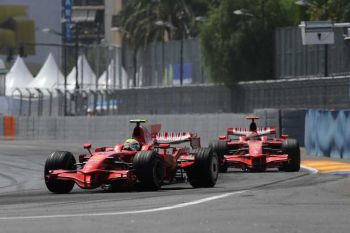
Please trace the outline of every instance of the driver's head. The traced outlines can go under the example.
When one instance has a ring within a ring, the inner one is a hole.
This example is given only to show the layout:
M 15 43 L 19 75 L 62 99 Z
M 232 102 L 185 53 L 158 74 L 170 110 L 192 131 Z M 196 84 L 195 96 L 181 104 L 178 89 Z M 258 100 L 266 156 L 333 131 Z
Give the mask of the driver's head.
M 137 140 L 131 138 L 129 139 L 128 139 L 124 142 L 123 147 L 124 150 L 131 150 L 136 151 L 140 150 L 141 147 L 140 144 Z
M 257 126 L 255 122 L 253 121 L 255 120 L 253 120 L 250 125 L 249 130 L 255 132 L 257 131 Z

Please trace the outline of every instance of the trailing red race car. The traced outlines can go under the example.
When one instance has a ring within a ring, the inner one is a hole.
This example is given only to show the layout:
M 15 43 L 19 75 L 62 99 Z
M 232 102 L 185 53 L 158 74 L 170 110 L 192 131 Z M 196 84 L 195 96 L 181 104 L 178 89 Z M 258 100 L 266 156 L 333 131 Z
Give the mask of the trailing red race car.
M 253 116 L 248 116 L 247 119 L 252 120 L 249 129 L 243 128 L 228 128 L 226 136 L 219 136 L 219 140 L 216 140 L 210 143 L 209 147 L 216 153 L 219 159 L 219 172 L 227 172 L 228 167 L 240 168 L 245 171 L 264 171 L 268 168 L 277 168 L 281 171 L 294 172 L 300 170 L 300 149 L 297 140 L 288 138 L 288 135 L 283 135 L 279 138 L 269 136 L 276 133 L 275 128 L 257 128 L 255 121 L 259 117 Z M 235 140 L 232 136 L 236 136 Z
M 171 182 L 174 178 L 179 168 L 186 172 L 190 184 L 194 187 L 213 187 L 216 183 L 218 175 L 218 158 L 210 148 L 200 148 L 200 138 L 195 134 L 190 132 L 168 133 L 159 133 L 161 125 L 151 125 L 151 131 L 139 124 L 147 122 L 144 120 L 130 120 L 131 123 L 136 123 L 133 133 L 131 138 L 120 144 L 114 147 L 97 147 L 94 152 L 91 152 L 91 144 L 84 144 L 84 148 L 88 150 L 88 154 L 79 155 L 79 163 L 77 163 L 72 153 L 65 151 L 57 151 L 51 154 L 47 159 L 45 165 L 45 182 L 48 189 L 54 193 L 66 193 L 70 192 L 75 184 L 84 189 L 92 189 L 100 187 L 109 190 L 114 190 L 124 186 L 131 186 L 139 183 L 141 187 L 148 190 L 158 190 L 164 181 Z M 176 144 L 190 143 L 190 147 L 186 146 L 176 146 Z

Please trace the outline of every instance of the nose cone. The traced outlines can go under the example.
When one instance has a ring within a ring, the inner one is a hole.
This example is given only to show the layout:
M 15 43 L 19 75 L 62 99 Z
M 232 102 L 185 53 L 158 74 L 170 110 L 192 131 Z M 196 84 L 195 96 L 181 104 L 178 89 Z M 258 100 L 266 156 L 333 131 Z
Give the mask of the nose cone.
M 262 141 L 249 141 L 248 146 L 249 144 L 249 154 L 252 156 L 256 156 L 254 157 L 262 155 Z

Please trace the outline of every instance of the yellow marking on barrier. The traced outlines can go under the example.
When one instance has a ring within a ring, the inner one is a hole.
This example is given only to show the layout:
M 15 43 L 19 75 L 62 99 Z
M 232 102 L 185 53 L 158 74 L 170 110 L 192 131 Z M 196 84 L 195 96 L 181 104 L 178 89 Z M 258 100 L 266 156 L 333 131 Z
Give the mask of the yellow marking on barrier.
M 304 160 L 306 161 L 302 161 L 302 165 L 313 168 L 319 171 L 320 172 L 326 173 L 329 172 L 337 172 L 350 171 L 350 163 L 338 162 L 335 161 L 321 160 L 314 161 L 310 160 Z

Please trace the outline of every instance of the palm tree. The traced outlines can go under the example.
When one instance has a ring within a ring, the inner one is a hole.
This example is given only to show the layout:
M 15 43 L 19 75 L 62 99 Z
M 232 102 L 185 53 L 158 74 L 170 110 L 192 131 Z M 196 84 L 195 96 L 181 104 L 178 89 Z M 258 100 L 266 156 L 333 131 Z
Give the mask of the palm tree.
M 215 0 L 151 0 L 128 0 L 121 13 L 121 22 L 124 33 L 124 38 L 127 44 L 132 48 L 133 70 L 133 85 L 136 86 L 137 54 L 139 49 L 144 46 L 153 41 L 164 41 L 164 35 L 167 34 L 169 40 L 177 40 L 186 38 L 196 36 L 198 32 L 195 28 L 195 16 L 202 15 L 208 11 L 208 7 L 211 2 L 215 3 Z M 156 25 L 157 21 L 167 22 L 167 26 L 160 27 Z
M 157 16 L 154 13 L 153 8 L 155 3 L 151 1 L 143 0 L 132 0 L 127 2 L 126 6 L 122 9 L 121 16 L 122 30 L 124 33 L 124 39 L 126 42 L 132 49 L 133 71 L 133 86 L 136 87 L 137 56 L 139 48 L 154 40 L 156 32 L 153 25 L 152 25 Z

